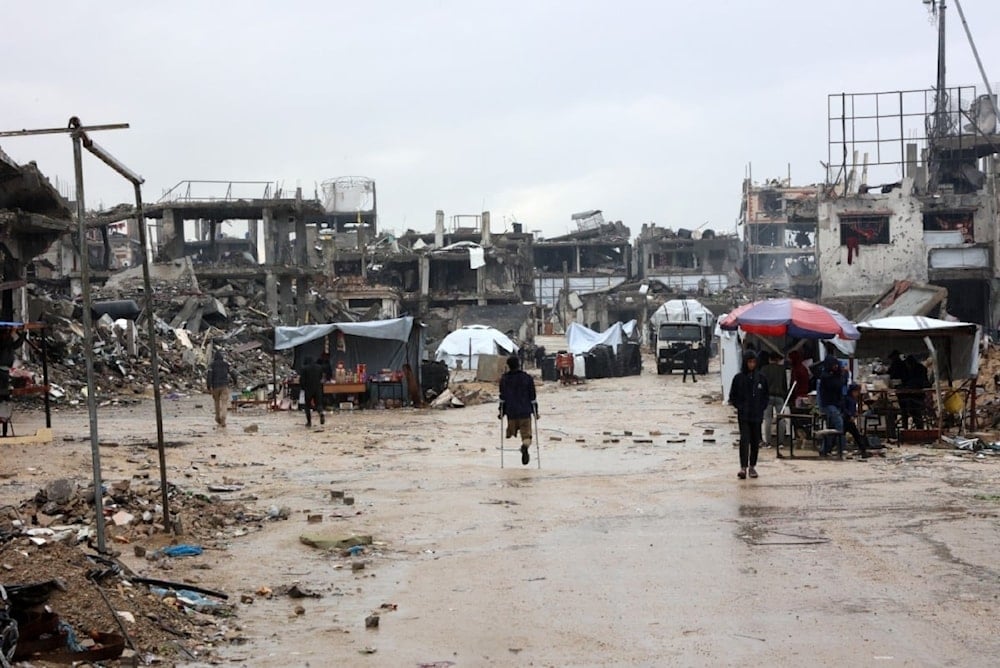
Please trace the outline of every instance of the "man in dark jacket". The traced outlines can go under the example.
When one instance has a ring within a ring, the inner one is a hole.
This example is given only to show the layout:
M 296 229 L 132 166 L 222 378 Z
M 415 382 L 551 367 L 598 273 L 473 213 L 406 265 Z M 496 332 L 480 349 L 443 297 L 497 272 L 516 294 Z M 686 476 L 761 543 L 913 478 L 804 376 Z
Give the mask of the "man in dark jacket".
M 761 425 L 768 402 L 769 392 L 766 378 L 757 369 L 757 357 L 753 351 L 744 351 L 742 370 L 733 379 L 729 393 L 729 403 L 737 409 L 740 437 L 739 450 L 741 467 L 737 477 L 744 480 L 748 474 L 752 478 L 758 477 L 756 466 L 761 439 Z
M 225 359 L 222 351 L 217 349 L 209 366 L 207 376 L 207 389 L 213 398 L 215 415 L 215 421 L 220 428 L 226 428 L 227 409 L 230 401 L 229 382 L 231 378 L 235 381 L 235 377 Z
M 301 388 L 304 393 L 306 424 L 307 428 L 312 426 L 311 417 L 311 410 L 314 405 L 318 413 L 321 425 L 325 423 L 324 407 L 323 378 L 324 372 L 323 367 L 319 362 L 314 363 L 311 358 L 305 358 L 302 368 L 299 375 Z
M 843 412 L 846 380 L 837 359 L 831 356 L 826 359 L 819 379 L 818 394 L 820 404 L 826 417 L 826 425 L 828 429 L 834 429 L 839 433 L 832 435 L 825 435 L 819 452 L 820 456 L 827 456 L 831 454 L 835 442 L 838 449 L 838 455 L 842 460 L 844 448 L 844 431 Z
M 507 359 L 508 372 L 504 373 L 499 382 L 500 405 L 498 417 L 502 420 L 506 414 L 507 418 L 506 438 L 511 438 L 519 434 L 521 438 L 521 457 L 523 466 L 530 462 L 529 447 L 532 441 L 532 415 L 538 420 L 538 408 L 533 378 L 520 368 L 520 360 L 515 355 Z

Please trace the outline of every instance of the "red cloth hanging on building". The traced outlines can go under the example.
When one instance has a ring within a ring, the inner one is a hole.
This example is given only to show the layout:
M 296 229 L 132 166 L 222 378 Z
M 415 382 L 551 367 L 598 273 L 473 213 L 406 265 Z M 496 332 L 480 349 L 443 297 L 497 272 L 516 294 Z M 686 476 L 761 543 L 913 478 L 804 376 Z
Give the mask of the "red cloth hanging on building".
M 853 264 L 854 255 L 860 256 L 859 238 L 856 236 L 847 236 L 846 242 L 848 253 L 847 261 L 849 265 Z

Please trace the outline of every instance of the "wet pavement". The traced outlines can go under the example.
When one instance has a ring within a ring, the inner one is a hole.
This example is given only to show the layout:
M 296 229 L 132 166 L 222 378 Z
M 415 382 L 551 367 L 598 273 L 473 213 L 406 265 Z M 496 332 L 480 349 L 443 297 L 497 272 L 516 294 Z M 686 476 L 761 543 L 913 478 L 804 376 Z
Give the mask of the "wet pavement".
M 213 476 L 212 466 L 242 480 L 261 505 L 288 505 L 293 514 L 210 555 L 211 570 L 200 578 L 236 595 L 298 582 L 323 594 L 317 599 L 263 598 L 240 607 L 238 621 L 244 641 L 221 649 L 224 659 L 251 665 L 494 666 L 639 665 L 993 665 L 1000 651 L 996 620 L 1000 609 L 1000 570 L 995 553 L 1000 531 L 1000 461 L 907 446 L 866 462 L 819 460 L 813 457 L 775 460 L 773 450 L 762 450 L 758 480 L 739 481 L 732 411 L 720 404 L 717 373 L 684 385 L 679 375 L 659 376 L 647 374 L 564 387 L 547 382 L 540 393 L 541 468 L 520 465 L 517 451 L 508 452 L 501 470 L 495 403 L 445 411 L 389 410 L 334 414 L 323 430 L 305 430 L 298 415 L 249 412 L 233 416 L 225 437 L 212 430 L 204 399 L 185 399 L 174 412 L 186 425 L 168 436 L 191 442 L 167 453 L 174 474 L 191 486 Z M 300 544 L 299 535 L 318 531 L 341 535 L 371 534 L 376 544 L 357 557 L 346 558 Z M 120 411 L 107 417 L 107 429 L 135 429 L 139 414 Z M 339 489 L 356 498 L 350 508 L 329 495 Z M 366 630 L 364 620 L 377 611 L 379 628 Z M 323 513 L 323 523 L 307 524 L 306 516 Z M 258 424 L 258 434 L 244 434 L 241 425 Z M 192 473 L 190 462 L 209 462 Z

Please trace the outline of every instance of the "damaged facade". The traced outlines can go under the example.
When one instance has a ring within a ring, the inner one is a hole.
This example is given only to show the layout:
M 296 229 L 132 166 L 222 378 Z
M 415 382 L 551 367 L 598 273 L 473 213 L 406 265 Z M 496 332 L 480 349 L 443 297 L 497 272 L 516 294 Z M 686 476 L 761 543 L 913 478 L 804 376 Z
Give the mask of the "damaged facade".
M 702 295 L 720 292 L 740 282 L 741 259 L 742 255 L 740 242 L 736 234 L 723 234 L 711 229 L 699 230 L 660 228 L 654 223 L 644 224 L 636 242 L 638 278 L 655 280 L 680 292 L 692 292 Z
M 0 320 L 7 322 L 24 321 L 27 313 L 26 286 L 29 273 L 33 274 L 32 261 L 58 240 L 71 248 L 74 242 L 72 233 L 73 225 L 70 206 L 32 162 L 21 167 L 0 149 L 0 264 L 3 274 L 0 286 Z M 72 261 L 58 269 L 68 274 L 80 271 L 78 262 Z
M 887 164 L 896 166 L 904 176 L 879 185 L 869 185 L 869 166 L 841 164 L 839 176 L 820 193 L 818 209 L 818 251 L 822 302 L 852 305 L 867 303 L 901 279 L 947 288 L 946 312 L 963 321 L 977 323 L 993 331 L 1000 316 L 995 295 L 998 284 L 995 275 L 1000 249 L 998 239 L 997 154 L 1000 143 L 994 114 L 984 118 L 975 110 L 983 104 L 972 88 L 950 89 L 951 108 L 928 115 L 927 128 L 942 126 L 947 129 L 930 133 L 923 143 L 899 140 L 900 148 Z M 904 95 L 899 93 L 902 108 L 898 113 L 907 114 Z M 945 121 L 936 120 L 943 112 Z M 924 91 L 925 98 L 934 91 Z
M 761 185 L 755 184 L 749 179 L 744 179 L 739 224 L 743 230 L 745 248 L 744 275 L 750 282 L 767 288 L 783 290 L 802 298 L 818 298 L 819 274 L 817 263 L 817 200 L 820 190 L 818 186 L 793 187 L 789 180 L 771 180 Z

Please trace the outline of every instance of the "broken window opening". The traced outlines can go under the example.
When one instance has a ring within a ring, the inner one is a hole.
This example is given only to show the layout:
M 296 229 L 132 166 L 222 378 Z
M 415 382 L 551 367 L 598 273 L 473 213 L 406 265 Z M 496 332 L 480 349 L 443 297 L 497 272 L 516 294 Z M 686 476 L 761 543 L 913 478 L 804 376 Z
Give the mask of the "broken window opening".
M 867 216 L 846 216 L 840 215 L 840 245 L 849 247 L 860 245 L 882 245 L 890 243 L 890 228 L 888 215 Z
M 764 225 L 753 225 L 749 227 L 748 232 L 750 236 L 750 243 L 755 246 L 764 246 L 779 247 L 783 245 L 781 236 L 782 228 L 774 224 L 766 224 Z
M 959 231 L 962 235 L 963 243 L 975 243 L 973 213 L 972 211 L 953 211 L 949 212 L 924 212 L 922 217 L 923 231 Z

